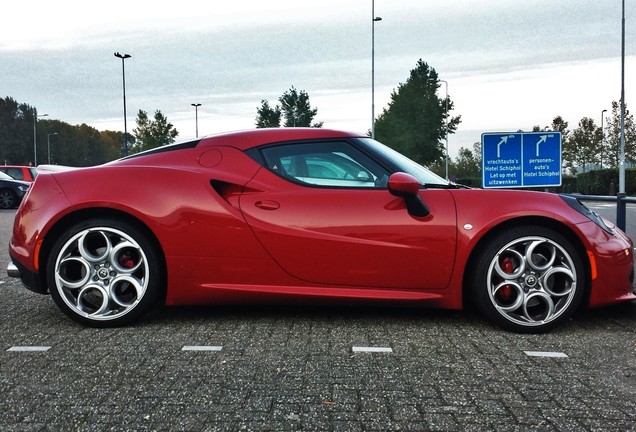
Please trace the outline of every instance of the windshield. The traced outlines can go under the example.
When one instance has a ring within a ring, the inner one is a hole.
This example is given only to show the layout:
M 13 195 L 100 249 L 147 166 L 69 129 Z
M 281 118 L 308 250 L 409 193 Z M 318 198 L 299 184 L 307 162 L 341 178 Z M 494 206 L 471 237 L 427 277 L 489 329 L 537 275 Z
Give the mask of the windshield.
M 449 185 L 450 182 L 437 175 L 393 149 L 370 138 L 361 138 L 363 142 L 385 158 L 389 160 L 398 167 L 399 170 L 412 175 L 419 180 L 422 185 L 441 185 L 445 186 Z

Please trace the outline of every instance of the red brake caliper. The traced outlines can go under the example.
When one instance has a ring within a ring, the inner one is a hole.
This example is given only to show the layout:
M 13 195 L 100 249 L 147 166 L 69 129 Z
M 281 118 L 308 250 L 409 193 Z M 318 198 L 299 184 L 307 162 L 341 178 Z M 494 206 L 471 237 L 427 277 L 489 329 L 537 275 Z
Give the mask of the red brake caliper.
M 135 264 L 130 254 L 129 253 L 125 253 L 120 256 L 119 263 L 122 267 L 129 268 L 133 268 Z
M 514 291 L 509 285 L 505 285 L 500 288 L 497 292 L 497 294 L 502 302 L 507 303 L 513 301 L 514 297 Z M 500 264 L 501 269 L 508 274 L 512 274 L 514 270 L 513 261 L 510 257 L 505 257 Z

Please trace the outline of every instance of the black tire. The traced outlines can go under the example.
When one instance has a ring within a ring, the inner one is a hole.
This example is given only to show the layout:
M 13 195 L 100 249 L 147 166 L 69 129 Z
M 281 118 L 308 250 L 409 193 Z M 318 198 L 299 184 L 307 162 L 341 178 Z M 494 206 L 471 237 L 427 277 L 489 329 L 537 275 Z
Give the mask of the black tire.
M 540 226 L 518 226 L 499 233 L 492 237 L 480 252 L 473 268 L 474 279 L 471 284 L 471 295 L 479 311 L 489 320 L 502 328 L 520 333 L 540 333 L 548 331 L 558 326 L 568 319 L 581 303 L 586 289 L 586 274 L 580 254 L 568 239 L 552 229 Z
M 107 218 L 94 218 L 77 223 L 69 228 L 56 240 L 47 261 L 47 280 L 50 292 L 55 303 L 67 316 L 80 323 L 94 327 L 115 327 L 129 324 L 147 312 L 161 300 L 165 291 L 166 278 L 162 256 L 156 243 L 134 225 L 123 221 Z
M 8 189 L 3 189 L 5 190 L 0 190 L 0 208 L 5 209 L 11 209 L 16 207 L 18 202 L 18 198 L 15 192 Z

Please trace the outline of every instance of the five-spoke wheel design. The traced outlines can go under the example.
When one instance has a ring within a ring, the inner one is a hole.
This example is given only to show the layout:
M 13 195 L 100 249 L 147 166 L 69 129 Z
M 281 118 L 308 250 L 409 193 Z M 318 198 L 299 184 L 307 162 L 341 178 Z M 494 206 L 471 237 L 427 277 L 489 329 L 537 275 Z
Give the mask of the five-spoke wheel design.
M 99 326 L 118 325 L 128 322 L 145 311 L 156 298 L 156 288 L 152 285 L 153 279 L 160 279 L 158 268 L 155 256 L 145 238 L 134 229 L 125 225 L 111 223 L 103 225 L 89 224 L 85 227 L 79 226 L 73 228 L 59 241 L 50 259 L 49 283 L 53 285 L 50 290 L 56 302 L 66 314 L 81 322 Z
M 507 234 L 503 234 L 493 241 L 481 261 L 478 282 L 475 288 L 478 306 L 492 319 L 505 327 L 524 332 L 532 332 L 545 331 L 565 319 L 577 308 L 582 296 L 584 281 L 582 264 L 577 252 L 567 240 L 557 233 L 540 227 L 529 230 L 530 235 L 521 235 L 522 228 Z

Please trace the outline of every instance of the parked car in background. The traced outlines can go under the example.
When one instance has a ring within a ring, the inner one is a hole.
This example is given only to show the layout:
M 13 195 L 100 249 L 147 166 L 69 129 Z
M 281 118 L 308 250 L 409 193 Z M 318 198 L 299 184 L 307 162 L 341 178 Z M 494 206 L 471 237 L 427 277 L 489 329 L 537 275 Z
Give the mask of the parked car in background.
M 34 181 L 37 175 L 37 171 L 35 167 L 31 166 L 4 165 L 0 167 L 0 172 L 4 172 L 14 179 L 19 180 L 30 182 Z
M 17 180 L 13 178 L 4 172 L 0 172 L 0 209 L 9 209 L 16 208 L 20 203 L 25 194 L 29 188 L 30 184 L 29 182 Z

